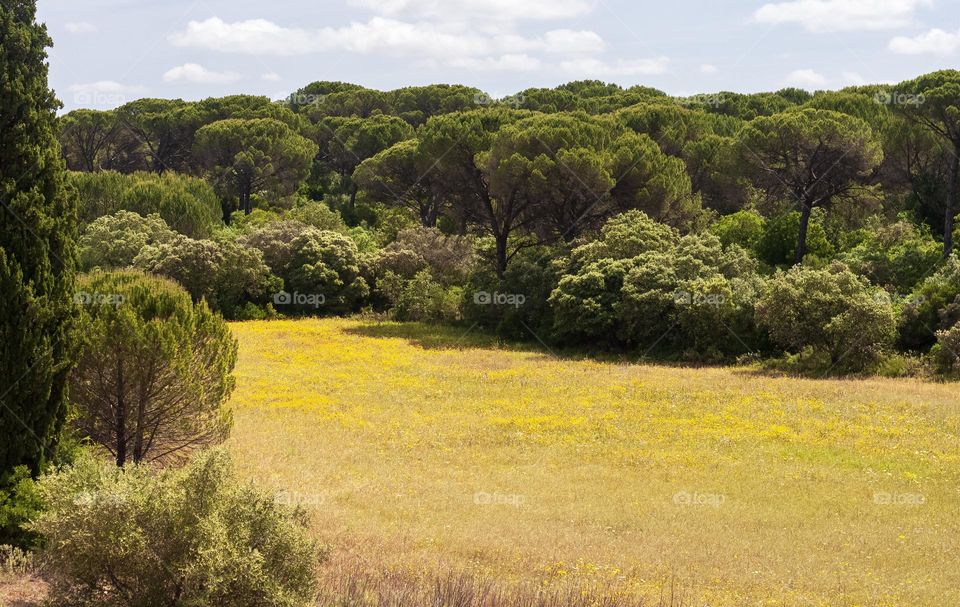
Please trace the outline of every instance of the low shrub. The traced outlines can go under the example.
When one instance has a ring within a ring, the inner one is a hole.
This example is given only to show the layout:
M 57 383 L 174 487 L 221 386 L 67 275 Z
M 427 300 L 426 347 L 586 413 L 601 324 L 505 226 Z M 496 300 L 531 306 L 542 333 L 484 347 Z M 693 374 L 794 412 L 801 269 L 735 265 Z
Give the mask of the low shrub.
M 826 268 L 816 269 L 797 266 L 786 272 L 781 271 L 769 281 L 765 292 L 756 307 L 759 323 L 768 331 L 773 341 L 790 353 L 822 361 L 815 366 L 824 371 L 869 371 L 880 362 L 895 340 L 897 323 L 894 308 L 881 290 L 870 286 L 865 279 L 856 275 L 840 262 Z
M 932 358 L 936 365 L 937 370 L 942 374 L 952 376 L 960 376 L 960 322 L 951 328 L 937 333 L 937 343 L 931 352 Z
M 307 606 L 313 600 L 318 550 L 306 536 L 305 513 L 281 506 L 274 497 L 236 479 L 229 456 L 222 450 L 198 454 L 185 468 L 156 473 L 145 465 L 121 469 L 87 455 L 70 467 L 41 479 L 39 485 L 46 509 L 30 527 L 45 539 L 45 563 L 52 582 L 52 603 L 80 607 L 120 607 L 166 605 L 177 607 L 293 607 Z

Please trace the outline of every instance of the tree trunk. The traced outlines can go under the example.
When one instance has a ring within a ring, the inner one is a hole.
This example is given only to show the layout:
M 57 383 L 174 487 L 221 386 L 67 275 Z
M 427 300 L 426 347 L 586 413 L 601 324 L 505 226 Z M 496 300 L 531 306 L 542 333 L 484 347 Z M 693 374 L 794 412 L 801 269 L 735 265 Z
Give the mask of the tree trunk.
M 797 243 L 795 261 L 795 265 L 801 264 L 807 252 L 807 238 L 810 220 L 812 213 L 812 206 L 806 203 L 801 203 L 801 218 Z
M 947 258 L 952 254 L 954 245 L 953 240 L 954 221 L 956 212 L 960 206 L 957 199 L 960 192 L 960 147 L 956 147 L 954 151 L 954 156 L 951 167 L 948 197 L 946 204 L 944 230 L 944 257 Z
M 355 213 L 356 200 L 358 192 L 358 186 L 356 183 L 352 183 L 350 188 L 349 207 L 348 206 L 350 216 L 353 217 Z
M 127 459 L 126 430 L 126 411 L 124 375 L 122 358 L 118 358 L 117 375 L 117 397 L 115 417 L 116 455 L 116 462 L 119 467 L 124 467 Z
M 137 417 L 134 441 L 134 451 L 133 455 L 135 464 L 139 464 L 143 461 L 144 455 L 144 438 L 146 418 L 146 395 L 141 393 L 137 408 Z
M 500 280 L 503 280 L 508 263 L 507 256 L 508 239 L 506 235 L 496 234 L 496 266 L 497 275 Z
M 252 206 L 251 204 L 252 194 L 249 187 L 243 187 L 240 193 L 240 206 L 246 216 L 252 213 Z

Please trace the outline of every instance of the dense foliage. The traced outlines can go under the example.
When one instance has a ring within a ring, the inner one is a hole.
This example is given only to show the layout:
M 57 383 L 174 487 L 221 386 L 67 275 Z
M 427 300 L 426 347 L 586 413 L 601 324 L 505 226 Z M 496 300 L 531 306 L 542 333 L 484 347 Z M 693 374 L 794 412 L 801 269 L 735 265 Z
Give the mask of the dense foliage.
M 946 373 L 960 295 L 950 255 L 958 184 L 956 109 L 960 103 L 960 72 L 947 70 L 899 84 L 810 93 L 795 89 L 748 95 L 725 92 L 676 99 L 653 89 L 585 81 L 494 99 L 473 88 L 437 85 L 384 92 L 340 82 L 314 82 L 280 102 L 244 95 L 193 102 L 142 99 L 109 112 L 75 111 L 61 118 L 61 142 L 82 196 L 85 229 L 81 250 L 85 268 L 135 267 L 174 279 L 228 318 L 262 318 L 280 314 L 347 314 L 366 310 L 400 319 L 457 323 L 547 344 L 697 361 L 777 360 L 795 370 L 844 373 L 879 369 L 896 349 Z

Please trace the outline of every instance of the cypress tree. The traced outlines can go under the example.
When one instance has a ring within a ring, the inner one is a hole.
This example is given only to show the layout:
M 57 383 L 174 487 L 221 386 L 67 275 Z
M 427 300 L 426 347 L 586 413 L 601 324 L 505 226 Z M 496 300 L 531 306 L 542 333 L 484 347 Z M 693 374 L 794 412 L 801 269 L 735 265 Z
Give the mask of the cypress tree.
M 18 466 L 36 475 L 54 454 L 65 416 L 67 379 L 74 350 L 73 330 L 76 307 L 73 300 L 76 217 L 75 200 L 66 187 L 65 170 L 56 136 L 56 112 L 61 106 L 48 85 L 47 47 L 53 45 L 45 26 L 36 22 L 36 0 L 3 0 L 0 4 L 0 492 L 11 483 Z

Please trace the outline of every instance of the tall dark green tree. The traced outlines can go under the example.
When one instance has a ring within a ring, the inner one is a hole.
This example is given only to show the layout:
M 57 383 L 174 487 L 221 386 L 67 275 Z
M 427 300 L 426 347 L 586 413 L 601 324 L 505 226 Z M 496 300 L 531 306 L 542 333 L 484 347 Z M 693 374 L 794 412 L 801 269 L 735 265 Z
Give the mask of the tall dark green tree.
M 773 198 L 791 201 L 801 215 L 795 259 L 796 264 L 802 263 L 807 251 L 807 237 L 813 210 L 827 207 L 843 198 L 857 200 L 862 197 L 874 171 L 883 161 L 883 149 L 869 125 L 861 119 L 829 110 L 801 109 L 755 119 L 744 128 L 739 138 L 744 168 L 755 184 Z
M 899 112 L 912 122 L 921 125 L 946 143 L 950 151 L 947 196 L 944 212 L 944 256 L 949 257 L 954 251 L 953 235 L 956 215 L 960 210 L 960 70 L 944 70 L 922 76 L 914 80 L 900 84 L 896 90 L 895 105 Z
M 74 284 L 75 203 L 65 185 L 65 170 L 56 134 L 55 111 L 61 106 L 49 88 L 46 47 L 53 44 L 44 25 L 36 23 L 36 0 L 4 0 L 0 5 L 0 487 L 8 483 L 15 468 L 25 466 L 35 475 L 53 455 L 65 416 L 67 378 L 74 350 L 73 327 L 75 308 L 72 297 Z

